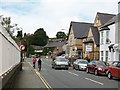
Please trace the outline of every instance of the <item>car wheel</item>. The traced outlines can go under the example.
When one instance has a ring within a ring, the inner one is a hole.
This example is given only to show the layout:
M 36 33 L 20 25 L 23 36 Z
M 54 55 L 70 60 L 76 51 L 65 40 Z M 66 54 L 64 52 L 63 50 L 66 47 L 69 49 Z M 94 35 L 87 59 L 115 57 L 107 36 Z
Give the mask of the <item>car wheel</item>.
M 94 72 L 97 77 L 98 74 L 98 70 L 94 70 L 96 71 Z
M 68 70 L 68 68 L 65 69 Z
M 78 68 L 79 72 L 81 69 L 79 65 Z
M 86 67 L 86 72 L 89 73 L 89 69 L 87 68 Z
M 108 78 L 111 79 L 112 79 L 112 76 L 110 72 L 108 72 Z
M 73 69 L 75 69 L 74 65 L 73 64 Z

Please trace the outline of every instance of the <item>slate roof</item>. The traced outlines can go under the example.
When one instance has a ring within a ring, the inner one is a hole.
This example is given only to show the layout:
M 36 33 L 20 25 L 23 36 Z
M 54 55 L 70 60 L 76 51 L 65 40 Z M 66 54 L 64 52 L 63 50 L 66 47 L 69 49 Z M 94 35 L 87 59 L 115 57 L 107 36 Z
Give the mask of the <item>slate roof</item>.
M 118 15 L 117 15 L 112 18 L 107 22 L 103 25 L 100 27 L 105 27 L 113 24 L 117 21 Z
M 116 15 L 114 14 L 103 13 L 97 12 L 97 16 L 98 15 L 102 25 L 103 25 L 107 22 Z
M 87 37 L 88 32 L 90 27 L 92 24 L 93 23 L 80 22 L 71 22 L 70 25 L 68 36 L 69 36 L 71 28 L 73 29 L 74 34 L 75 38 L 83 38 Z
M 91 26 L 91 32 L 92 30 L 94 40 L 96 45 L 99 46 L 100 40 L 99 41 L 100 37 L 99 31 L 97 27 Z
M 42 46 L 30 45 L 36 50 L 38 50 L 43 48 L 43 46 Z
M 45 47 L 61 47 L 67 42 L 63 41 L 52 41 L 48 43 Z

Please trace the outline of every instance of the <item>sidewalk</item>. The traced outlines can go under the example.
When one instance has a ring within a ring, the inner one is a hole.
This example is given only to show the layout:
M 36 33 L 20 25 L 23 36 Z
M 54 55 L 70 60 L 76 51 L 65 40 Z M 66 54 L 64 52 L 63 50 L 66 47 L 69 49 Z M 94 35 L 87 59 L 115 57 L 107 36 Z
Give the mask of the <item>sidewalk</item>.
M 39 76 L 38 76 L 33 68 L 29 63 L 25 61 L 24 63 L 23 61 L 23 64 L 22 71 L 19 72 L 14 81 L 14 88 L 46 88 Z

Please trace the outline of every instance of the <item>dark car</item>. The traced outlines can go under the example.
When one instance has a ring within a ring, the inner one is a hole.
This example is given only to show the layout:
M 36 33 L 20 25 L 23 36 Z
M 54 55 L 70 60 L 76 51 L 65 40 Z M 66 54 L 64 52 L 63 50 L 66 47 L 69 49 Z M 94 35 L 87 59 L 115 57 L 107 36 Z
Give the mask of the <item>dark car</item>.
M 89 73 L 90 72 L 95 74 L 96 75 L 102 74 L 106 75 L 108 70 L 108 66 L 102 61 L 96 61 L 94 60 L 90 62 L 87 66 L 86 72 Z
M 86 69 L 88 62 L 87 60 L 79 59 L 77 59 L 77 60 L 73 62 L 73 69 L 83 70 L 87 70 Z
M 52 62 L 52 68 L 57 69 L 58 68 L 62 68 L 68 70 L 69 68 L 69 60 L 63 57 L 59 57 L 61 56 L 54 58 Z
M 109 66 L 108 70 L 108 74 L 107 75 L 109 79 L 112 79 L 112 77 L 115 77 L 120 79 L 120 61 L 113 61 L 111 65 Z

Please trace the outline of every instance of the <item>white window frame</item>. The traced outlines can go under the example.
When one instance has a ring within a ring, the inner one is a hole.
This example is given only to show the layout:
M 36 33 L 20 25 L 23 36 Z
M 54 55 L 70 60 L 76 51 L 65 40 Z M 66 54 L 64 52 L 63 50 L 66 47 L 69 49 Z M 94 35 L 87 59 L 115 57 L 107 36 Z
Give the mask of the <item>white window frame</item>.
M 109 40 L 109 31 L 106 31 L 106 45 L 108 43 L 107 40 L 108 38 Z
M 108 59 L 108 52 L 107 50 L 105 54 L 106 54 L 105 58 L 107 63 Z
M 102 30 L 101 35 L 101 44 L 103 44 L 103 40 L 104 32 Z

